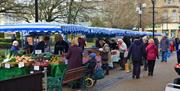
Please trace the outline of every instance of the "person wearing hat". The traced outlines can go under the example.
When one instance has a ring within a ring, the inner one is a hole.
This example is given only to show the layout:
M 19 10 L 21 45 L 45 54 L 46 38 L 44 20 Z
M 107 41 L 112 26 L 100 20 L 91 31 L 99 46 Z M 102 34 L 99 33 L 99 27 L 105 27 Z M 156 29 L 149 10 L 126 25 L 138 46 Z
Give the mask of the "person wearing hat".
M 96 59 L 96 54 L 95 53 L 91 53 L 89 56 L 88 67 L 88 72 L 92 75 L 95 69 L 97 60 Z
M 130 59 L 130 56 L 132 58 L 133 66 L 133 71 L 132 78 L 135 79 L 133 78 L 139 79 L 140 78 L 141 64 L 143 56 L 145 59 L 146 57 L 146 51 L 144 45 L 140 39 L 138 38 L 140 37 L 135 37 L 135 38 L 131 46 L 130 46 L 128 54 L 127 59 Z
M 18 41 L 14 40 L 16 41 L 13 41 L 11 48 L 11 52 L 12 51 L 16 53 L 18 53 L 19 49 L 18 45 L 19 45 Z

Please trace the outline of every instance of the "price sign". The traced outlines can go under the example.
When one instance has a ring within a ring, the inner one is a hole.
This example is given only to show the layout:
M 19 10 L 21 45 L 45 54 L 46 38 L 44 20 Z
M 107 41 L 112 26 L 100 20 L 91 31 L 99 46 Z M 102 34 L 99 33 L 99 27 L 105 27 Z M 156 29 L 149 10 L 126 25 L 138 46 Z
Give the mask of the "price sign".
M 42 50 L 35 50 L 35 54 L 41 54 L 42 52 Z
M 20 68 L 24 67 L 24 62 L 19 62 L 18 67 Z
M 10 64 L 6 63 L 5 65 L 6 66 L 4 67 L 9 69 L 10 68 Z
M 34 70 L 35 70 L 39 71 L 40 67 L 38 66 L 34 66 Z

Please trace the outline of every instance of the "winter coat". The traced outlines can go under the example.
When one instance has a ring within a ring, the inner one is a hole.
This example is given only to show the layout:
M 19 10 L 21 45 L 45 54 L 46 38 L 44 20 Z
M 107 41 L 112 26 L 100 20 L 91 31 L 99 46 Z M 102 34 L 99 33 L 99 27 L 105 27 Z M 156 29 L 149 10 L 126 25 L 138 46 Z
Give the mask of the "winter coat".
M 158 57 L 158 49 L 156 45 L 154 44 L 149 44 L 146 48 L 147 56 L 148 57 L 146 57 L 148 61 L 151 60 L 156 60 L 156 57 Z
M 125 53 L 125 52 L 127 49 L 127 47 L 125 43 L 124 42 L 120 45 L 119 43 L 118 47 L 119 45 L 119 49 L 120 53 Z
M 169 44 L 170 44 L 168 39 L 167 38 L 163 38 L 160 42 L 160 47 L 162 51 L 167 51 L 169 48 Z
M 62 53 L 62 52 L 67 53 L 69 47 L 68 43 L 63 40 L 64 41 L 59 42 L 61 41 L 56 42 L 54 50 L 54 54 L 59 54 L 59 52 Z
M 127 58 L 130 59 L 128 58 L 132 57 L 132 60 L 137 62 L 141 62 L 143 57 L 145 58 L 146 57 L 146 53 L 144 45 L 142 41 L 138 40 L 135 39 L 131 46 L 130 46 Z
M 68 51 L 66 59 L 67 57 L 68 61 L 68 69 L 72 69 L 75 68 L 83 66 L 82 65 L 82 52 L 83 52 L 82 48 L 81 48 L 76 45 L 74 45 L 70 47 Z
M 19 49 L 18 46 L 13 46 L 15 45 L 11 46 L 11 51 L 14 51 L 12 52 L 18 53 Z
M 108 44 L 104 44 L 103 49 L 103 51 L 101 53 L 101 59 L 103 64 L 108 63 L 112 60 L 109 59 L 111 59 L 110 54 L 110 49 Z

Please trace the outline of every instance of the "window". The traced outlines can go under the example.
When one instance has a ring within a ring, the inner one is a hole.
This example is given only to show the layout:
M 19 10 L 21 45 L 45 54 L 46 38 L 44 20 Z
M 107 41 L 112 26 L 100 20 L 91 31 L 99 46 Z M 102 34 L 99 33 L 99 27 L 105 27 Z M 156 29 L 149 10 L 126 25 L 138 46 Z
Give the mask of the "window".
M 171 17 L 173 22 L 176 22 L 177 20 L 177 14 L 176 10 L 173 10 L 172 13 L 172 17 Z
M 173 0 L 166 0 L 164 1 L 168 4 L 171 4 L 175 1 Z
M 163 13 L 162 17 L 163 15 L 163 19 L 166 19 L 164 20 L 168 19 L 168 10 L 164 10 Z
M 171 37 L 175 37 L 176 34 L 176 30 L 171 30 Z

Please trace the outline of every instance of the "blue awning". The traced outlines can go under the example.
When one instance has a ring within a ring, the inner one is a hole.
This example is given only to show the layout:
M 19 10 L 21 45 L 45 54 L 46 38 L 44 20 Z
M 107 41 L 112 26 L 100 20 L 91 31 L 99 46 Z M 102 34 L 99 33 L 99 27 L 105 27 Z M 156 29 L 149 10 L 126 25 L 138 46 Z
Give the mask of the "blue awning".
M 12 24 L 0 25 L 0 32 L 24 32 L 22 31 L 29 32 L 50 32 L 61 31 L 62 30 L 60 24 L 46 23 L 29 23 L 25 24 Z
M 89 29 L 80 25 L 67 24 L 51 23 L 29 23 L 25 24 L 12 24 L 0 25 L 0 32 L 55 32 L 70 33 L 88 33 L 89 31 Z

